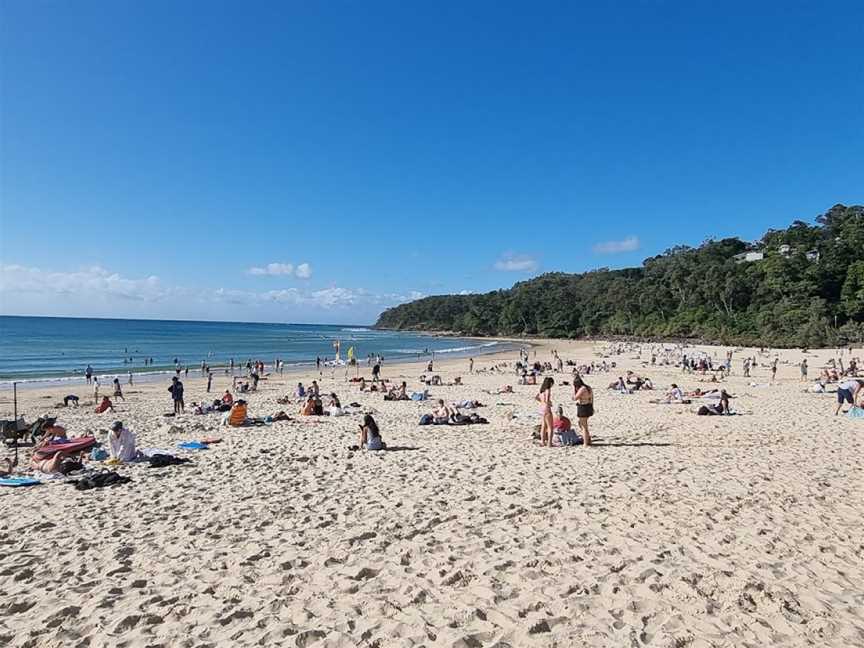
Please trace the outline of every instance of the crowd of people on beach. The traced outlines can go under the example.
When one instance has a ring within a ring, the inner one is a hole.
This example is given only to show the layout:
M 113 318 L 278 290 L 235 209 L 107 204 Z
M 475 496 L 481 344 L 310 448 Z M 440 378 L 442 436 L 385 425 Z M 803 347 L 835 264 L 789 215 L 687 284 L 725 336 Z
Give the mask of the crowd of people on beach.
M 721 360 L 681 345 L 644 345 L 617 342 L 600 350 L 601 358 L 586 362 L 565 359 L 554 349 L 548 362 L 529 358 L 528 349 L 520 349 L 519 358 L 512 366 L 502 360 L 478 369 L 473 358 L 468 358 L 468 375 L 492 373 L 514 376 L 516 386 L 540 385 L 534 397 L 540 419 L 533 436 L 542 447 L 594 446 L 590 421 L 595 414 L 595 393 L 585 376 L 616 371 L 615 355 L 639 360 L 647 372 L 656 367 L 679 367 L 684 377 L 718 385 L 685 389 L 674 382 L 649 404 L 694 406 L 691 412 L 698 415 L 719 416 L 737 414 L 730 402 L 737 397 L 721 384 L 732 375 L 735 350 L 727 350 Z M 335 390 L 323 395 L 318 381 L 298 382 L 291 394 L 278 398 L 278 403 L 294 407 L 293 415 L 284 410 L 265 416 L 251 416 L 245 394 L 257 391 L 260 381 L 269 378 L 265 362 L 248 360 L 244 375 L 234 377 L 232 388 L 210 402 L 192 402 L 191 415 L 221 414 L 221 425 L 234 428 L 266 425 L 299 417 L 325 417 L 362 416 L 356 449 L 385 450 L 382 432 L 372 413 L 358 402 L 345 406 Z M 859 377 L 860 361 L 849 352 L 849 357 L 832 358 L 805 391 L 814 394 L 836 393 L 835 415 L 844 412 L 864 418 L 864 378 Z M 445 383 L 430 360 L 418 380 L 423 389 L 409 392 L 407 380 L 394 384 L 381 376 L 381 358 L 369 357 L 370 376 L 346 377 L 347 384 L 364 393 L 379 393 L 383 401 L 428 401 L 430 388 L 464 385 L 460 375 Z M 66 430 L 53 422 L 44 429 L 31 457 L 30 468 L 36 472 L 68 474 L 82 468 L 86 447 L 68 445 Z M 437 397 L 431 409 L 420 417 L 420 425 L 471 425 L 489 423 L 475 411 L 486 406 L 476 399 L 452 401 Z M 106 461 L 119 464 L 145 459 L 136 448 L 136 434 L 119 420 L 110 425 L 104 444 Z M 115 414 L 117 403 L 127 400 L 118 376 L 113 378 L 111 395 L 100 394 L 100 379 L 89 365 L 85 371 L 86 384 L 92 389 L 94 414 Z M 766 369 L 767 387 L 775 383 L 780 358 L 763 349 L 740 360 L 741 378 L 751 379 L 755 369 Z M 607 385 L 608 392 L 624 396 L 657 389 L 649 376 L 628 369 Z M 165 416 L 186 416 L 185 387 L 181 379 L 179 366 L 167 389 L 174 410 Z M 56 407 L 79 407 L 81 397 L 68 393 Z M 809 363 L 806 357 L 797 362 L 801 382 L 809 382 Z M 212 386 L 212 369 L 202 361 L 201 370 L 209 394 Z M 514 385 L 508 384 L 488 393 L 498 396 L 515 393 Z M 575 405 L 575 427 L 565 411 L 565 400 Z M 564 399 L 556 398 L 555 385 L 568 388 Z M 279 374 L 283 365 L 277 357 L 271 366 Z

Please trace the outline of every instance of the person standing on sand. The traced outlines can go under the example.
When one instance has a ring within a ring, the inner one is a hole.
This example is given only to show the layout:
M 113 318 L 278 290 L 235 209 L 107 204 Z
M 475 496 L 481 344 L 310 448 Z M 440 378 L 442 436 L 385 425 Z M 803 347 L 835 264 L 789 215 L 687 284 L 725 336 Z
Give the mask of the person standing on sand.
M 93 388 L 94 404 L 98 404 L 99 400 L 99 384 L 98 377 L 94 376 L 92 380 Z
M 206 392 L 210 394 L 213 376 L 212 371 L 208 371 L 207 376 L 207 383 Z
M 123 396 L 119 378 L 114 377 L 113 382 L 113 388 L 114 386 L 113 396 L 122 400 L 125 401 L 125 397 Z
M 573 399 L 577 404 L 577 418 L 578 424 L 583 436 L 583 442 L 586 447 L 592 445 L 591 435 L 589 433 L 588 420 L 594 414 L 593 401 L 593 389 L 588 385 L 578 376 L 573 379 L 574 395 Z
M 856 403 L 856 396 L 864 387 L 864 382 L 853 379 L 849 379 L 839 384 L 837 392 L 837 406 L 835 410 L 835 416 L 839 414 L 844 402 L 847 402 L 854 407 Z
M 379 380 L 380 368 L 380 364 L 377 363 L 373 366 L 372 371 L 372 382 L 376 384 Z
M 539 393 L 534 399 L 541 403 L 540 409 L 541 417 L 540 446 L 547 445 L 551 447 L 552 442 L 553 422 L 551 389 L 554 384 L 553 377 L 546 377 L 543 382 Z
M 92 381 L 93 371 L 92 367 L 88 364 L 88 365 L 85 370 L 85 374 L 86 384 L 90 385 Z
M 778 360 L 779 359 L 775 358 L 771 366 L 771 382 L 775 382 L 776 376 L 778 365 Z
M 803 359 L 800 365 L 800 369 L 801 379 L 802 382 L 807 382 L 808 370 L 807 360 Z
M 473 374 L 474 368 L 474 360 L 473 358 L 469 358 L 469 373 L 472 374 Z
M 184 390 L 183 383 L 176 376 L 172 378 L 172 383 L 168 390 L 171 394 L 174 406 L 174 412 L 175 416 L 184 413 L 184 402 L 183 398 Z

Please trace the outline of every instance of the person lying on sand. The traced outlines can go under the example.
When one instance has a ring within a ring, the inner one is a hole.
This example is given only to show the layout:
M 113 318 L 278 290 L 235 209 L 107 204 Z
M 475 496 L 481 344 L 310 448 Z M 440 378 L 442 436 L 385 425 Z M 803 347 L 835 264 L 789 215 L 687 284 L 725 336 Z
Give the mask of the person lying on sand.
M 377 424 L 370 414 L 365 414 L 363 423 L 360 427 L 360 448 L 374 451 L 386 449 L 386 445 L 382 438 Z

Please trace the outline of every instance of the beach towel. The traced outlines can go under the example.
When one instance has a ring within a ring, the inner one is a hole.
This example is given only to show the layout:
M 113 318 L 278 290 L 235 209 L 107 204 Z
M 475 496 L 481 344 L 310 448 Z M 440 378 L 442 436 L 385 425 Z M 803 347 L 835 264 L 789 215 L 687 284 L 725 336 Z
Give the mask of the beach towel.
M 23 487 L 41 484 L 40 480 L 27 477 L 10 477 L 0 479 L 0 486 L 9 487 Z
M 847 412 L 846 417 L 854 419 L 864 419 L 864 408 L 857 407 L 853 407 Z
M 410 399 L 413 401 L 423 401 L 427 400 L 427 394 L 423 392 L 414 392 L 410 395 Z
M 189 441 L 185 442 L 178 443 L 178 447 L 182 449 L 193 450 L 204 450 L 209 448 L 208 444 L 196 441 Z
M 426 414 L 422 416 L 421 417 L 418 424 L 421 425 L 428 425 L 433 424 L 434 420 L 434 417 L 430 414 Z

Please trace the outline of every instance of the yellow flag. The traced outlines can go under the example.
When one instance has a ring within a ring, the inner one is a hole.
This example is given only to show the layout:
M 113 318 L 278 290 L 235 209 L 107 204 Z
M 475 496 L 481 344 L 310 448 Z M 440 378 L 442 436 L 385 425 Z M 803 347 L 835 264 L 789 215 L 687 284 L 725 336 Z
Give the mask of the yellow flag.
M 347 352 L 347 357 L 349 360 L 354 358 L 354 347 L 352 346 L 351 348 L 350 346 Z

